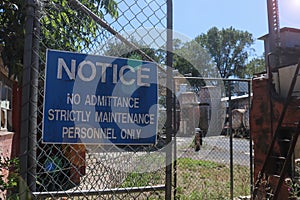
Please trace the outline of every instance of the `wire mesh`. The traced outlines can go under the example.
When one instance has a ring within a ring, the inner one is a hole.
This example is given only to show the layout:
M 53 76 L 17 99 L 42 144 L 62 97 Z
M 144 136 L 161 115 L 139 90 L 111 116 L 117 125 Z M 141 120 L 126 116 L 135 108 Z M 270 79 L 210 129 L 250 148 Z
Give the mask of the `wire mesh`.
M 176 95 L 179 103 L 180 115 L 178 118 L 179 130 L 176 136 L 176 168 L 177 176 L 176 199 L 230 199 L 250 195 L 252 170 L 251 163 L 249 125 L 249 116 L 250 100 L 251 96 L 249 92 L 250 86 L 250 80 L 211 79 L 187 77 L 179 77 L 176 82 L 178 90 Z M 193 85 L 188 83 L 193 81 Z M 207 83 L 202 84 L 203 81 Z
M 35 152 L 28 153 L 27 159 L 34 162 L 25 172 L 35 178 L 27 184 L 30 189 L 34 188 L 33 194 L 35 198 L 59 198 L 57 197 L 88 199 L 160 199 L 164 198 L 165 182 L 165 153 L 163 149 L 165 136 L 160 136 L 157 145 L 132 146 L 128 145 L 95 145 L 73 144 L 46 144 L 42 143 L 43 115 L 43 106 L 45 74 L 46 50 L 52 49 L 98 55 L 125 57 L 150 60 L 141 56 L 139 50 L 157 49 L 166 46 L 166 14 L 167 10 L 165 1 L 150 0 L 132 1 L 119 0 L 112 4 L 107 3 L 115 1 L 99 1 L 105 4 L 90 3 L 91 1 L 49 1 L 41 0 L 36 6 L 35 20 L 40 23 L 34 29 L 40 28 L 40 32 L 34 32 L 40 48 L 33 50 L 38 54 L 39 66 L 38 77 L 33 77 L 38 84 L 33 84 L 39 94 L 35 94 L 36 100 L 37 130 L 33 130 L 29 139 L 35 147 Z M 109 28 L 105 27 L 81 8 L 86 8 L 106 23 Z M 152 54 L 151 61 L 158 61 L 156 56 Z M 25 166 L 23 162 L 20 167 Z M 139 52 L 135 54 L 131 52 Z
M 29 82 L 34 89 L 31 95 L 31 103 L 36 104 L 37 108 L 31 109 L 27 119 L 37 122 L 37 129 L 30 131 L 28 140 L 32 147 L 28 153 L 26 162 L 21 165 L 29 177 L 26 183 L 29 189 L 24 189 L 24 193 L 31 189 L 35 198 L 39 199 L 56 198 L 79 199 L 167 199 L 165 191 L 167 178 L 166 167 L 166 113 L 166 76 L 165 72 L 167 32 L 167 6 L 166 1 L 150 0 L 117 0 L 115 4 L 100 5 L 88 3 L 91 1 L 50 1 L 43 0 L 37 5 L 35 19 L 37 23 L 34 32 L 37 43 L 32 53 L 38 55 L 39 67 L 36 76 Z M 159 81 L 159 111 L 157 145 L 104 145 L 72 144 L 46 144 L 42 142 L 44 90 L 46 57 L 46 49 L 52 49 L 98 55 L 112 56 L 154 61 L 160 64 Z M 250 194 L 251 174 L 251 145 L 249 141 L 249 130 L 250 84 L 249 80 L 233 80 L 209 79 L 203 85 L 203 79 L 195 78 L 192 87 L 179 81 L 175 77 L 176 109 L 174 116 L 176 127 L 173 139 L 174 147 L 173 157 L 176 158 L 174 180 L 174 198 L 181 199 L 228 199 L 234 196 L 246 195 Z M 109 5 L 114 9 L 109 11 Z

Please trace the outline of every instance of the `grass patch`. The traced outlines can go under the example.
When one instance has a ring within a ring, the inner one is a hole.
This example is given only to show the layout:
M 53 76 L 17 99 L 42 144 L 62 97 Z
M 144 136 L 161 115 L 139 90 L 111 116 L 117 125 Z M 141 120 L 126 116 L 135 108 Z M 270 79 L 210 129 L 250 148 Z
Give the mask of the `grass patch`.
M 208 169 L 216 168 L 224 166 L 225 165 L 220 164 L 210 161 L 198 160 L 194 160 L 190 158 L 180 158 L 177 160 L 177 164 L 179 167 L 183 167 L 189 170 L 195 170 L 199 168 L 200 167 L 204 167 Z
M 165 176 L 164 169 L 162 169 L 157 171 L 151 172 L 138 173 L 134 172 L 128 174 L 128 175 L 120 187 L 126 188 L 137 187 L 149 186 L 162 185 L 165 183 Z M 141 192 L 126 194 L 122 194 L 115 196 L 117 199 L 121 199 L 128 200 L 126 199 L 145 200 L 143 199 L 151 200 L 164 199 L 164 191 L 153 191 L 149 192 Z
M 197 200 L 218 199 L 223 200 L 230 199 L 230 166 L 210 161 L 196 160 L 189 158 L 179 158 L 177 161 L 177 199 L 184 200 Z M 165 184 L 165 173 L 163 169 L 154 172 L 138 173 L 134 172 L 130 173 L 120 187 L 139 187 L 144 186 Z M 234 165 L 234 197 L 250 195 L 250 173 L 248 167 L 238 165 Z M 147 198 L 151 198 L 151 193 Z
M 163 172 L 161 171 L 157 171 L 155 172 L 151 172 L 139 173 L 133 172 L 128 174 L 128 175 L 122 184 L 121 187 L 138 187 L 155 185 L 164 184 L 165 181 L 164 180 L 165 176 Z
M 190 200 L 213 199 L 230 199 L 230 169 L 227 165 L 214 162 L 210 161 L 198 160 L 194 160 L 190 158 L 179 158 L 177 161 L 177 173 L 178 171 L 177 180 L 177 198 L 181 200 Z M 250 173 L 248 168 L 244 166 L 235 165 L 233 170 L 234 170 L 234 197 L 249 195 L 250 193 Z

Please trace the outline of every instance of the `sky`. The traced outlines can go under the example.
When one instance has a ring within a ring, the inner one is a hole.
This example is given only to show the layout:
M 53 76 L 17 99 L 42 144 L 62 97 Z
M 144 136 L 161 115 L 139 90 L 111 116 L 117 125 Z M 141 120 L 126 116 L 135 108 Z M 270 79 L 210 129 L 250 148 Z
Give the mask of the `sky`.
M 257 39 L 268 33 L 267 0 L 173 0 L 173 27 L 174 31 L 184 35 L 192 39 L 201 34 L 206 33 L 211 28 L 215 26 L 219 29 L 232 27 L 238 30 L 247 31 L 252 34 L 255 41 L 253 48 L 255 49 L 255 55 L 260 56 L 264 53 L 263 41 Z M 300 28 L 300 0 L 278 0 L 279 6 L 279 18 L 280 28 L 287 27 Z

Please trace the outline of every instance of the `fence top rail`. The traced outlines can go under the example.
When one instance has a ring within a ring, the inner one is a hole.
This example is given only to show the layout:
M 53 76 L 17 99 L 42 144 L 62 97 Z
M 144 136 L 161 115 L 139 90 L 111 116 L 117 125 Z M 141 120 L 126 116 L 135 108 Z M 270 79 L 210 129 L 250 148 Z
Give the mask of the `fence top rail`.
M 248 79 L 232 78 L 215 78 L 211 77 L 213 78 L 203 77 L 188 77 L 176 76 L 172 78 L 177 79 L 191 79 L 206 80 L 217 80 L 232 81 L 240 81 L 251 82 L 252 79 Z
M 71 191 L 66 191 L 38 192 L 33 192 L 33 195 L 36 197 L 42 198 L 53 197 L 68 197 L 68 195 L 76 196 L 91 195 L 106 195 L 128 193 L 144 192 L 155 191 L 160 191 L 165 190 L 165 185 L 156 185 L 154 186 L 135 187 L 123 188 L 114 188 L 99 190 L 83 190 L 77 191 L 69 190 Z

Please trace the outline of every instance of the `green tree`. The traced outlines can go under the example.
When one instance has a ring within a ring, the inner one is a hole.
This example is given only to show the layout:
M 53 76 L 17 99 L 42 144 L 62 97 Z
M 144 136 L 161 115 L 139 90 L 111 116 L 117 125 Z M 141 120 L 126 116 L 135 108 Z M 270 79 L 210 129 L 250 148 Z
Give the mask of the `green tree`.
M 49 1 L 39 1 L 43 11 L 39 19 L 41 24 L 41 40 L 44 44 L 40 46 L 42 53 L 45 48 L 65 49 L 77 51 L 91 44 L 91 38 L 96 36 L 97 27 L 95 22 L 91 20 L 84 14 L 72 9 L 72 5 L 68 5 L 68 0 L 53 0 Z M 2 56 L 4 63 L 10 70 L 10 74 L 16 74 L 19 72 L 22 65 L 24 46 L 25 21 L 27 0 L 0 0 L 0 45 L 3 47 Z M 107 13 L 116 18 L 118 17 L 117 4 L 114 0 L 80 0 L 80 2 L 86 6 L 99 16 L 102 17 Z
M 244 73 L 247 78 L 252 78 L 254 74 L 256 74 L 264 72 L 266 70 L 265 65 L 265 59 L 263 57 L 259 57 L 257 58 L 253 58 L 246 66 L 245 71 Z
M 208 51 L 216 65 L 222 78 L 227 78 L 233 76 L 243 78 L 244 76 L 243 72 L 246 65 L 247 60 L 251 50 L 252 52 L 251 46 L 254 42 L 254 40 L 249 32 L 237 30 L 231 27 L 226 29 L 219 30 L 217 27 L 213 27 L 205 34 L 201 34 L 194 39 L 201 44 L 201 46 L 208 50 Z
M 192 41 L 184 43 L 180 45 L 179 44 L 177 48 L 174 48 L 174 67 L 179 70 L 180 73 L 184 75 L 185 74 L 189 74 L 194 77 L 209 77 L 213 76 L 214 71 L 215 71 L 211 61 L 211 58 L 206 50 L 198 43 L 194 40 L 192 40 Z
M 25 1 L 21 0 L 1 0 L 0 7 L 0 44 L 1 48 L 0 51 L 4 64 L 9 67 L 11 72 L 18 68 L 22 67 L 22 61 L 24 49 L 24 34 L 25 12 Z
M 209 54 L 199 43 L 194 40 L 184 43 L 178 39 L 173 42 L 174 46 L 174 57 L 173 55 L 174 61 L 173 65 L 179 72 L 179 73 L 185 76 L 199 77 L 203 77 L 207 78 L 216 77 L 216 73 L 217 71 L 215 67 L 211 61 L 211 58 Z M 202 86 L 206 85 L 206 82 L 202 80 L 196 80 L 188 79 L 191 86 L 196 89 Z
M 119 57 L 134 59 L 139 60 L 148 60 L 147 58 L 142 55 L 134 48 L 129 46 L 123 42 L 117 39 L 112 39 L 107 42 L 107 47 L 105 52 L 104 53 L 105 55 Z M 163 54 L 162 56 L 161 50 L 156 50 L 150 47 L 146 44 L 142 43 L 138 41 L 134 38 L 129 38 L 129 41 L 133 44 L 140 50 L 141 50 L 150 57 L 157 63 L 161 63 L 163 59 Z

